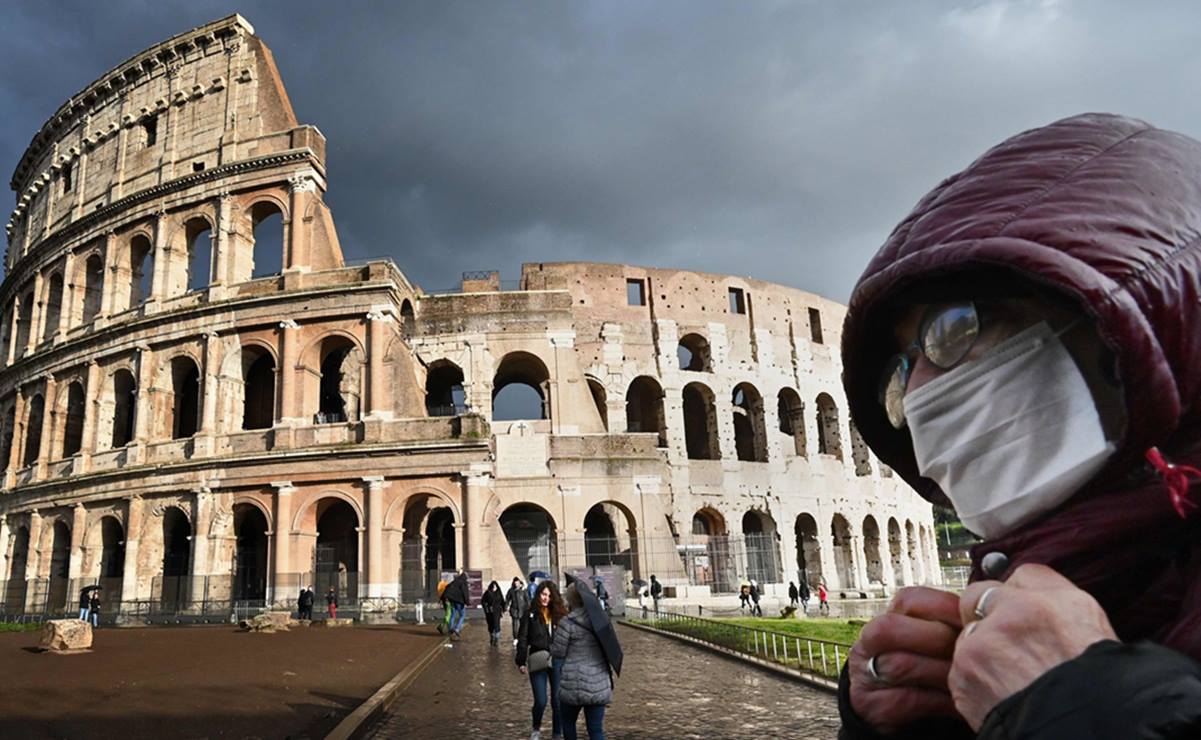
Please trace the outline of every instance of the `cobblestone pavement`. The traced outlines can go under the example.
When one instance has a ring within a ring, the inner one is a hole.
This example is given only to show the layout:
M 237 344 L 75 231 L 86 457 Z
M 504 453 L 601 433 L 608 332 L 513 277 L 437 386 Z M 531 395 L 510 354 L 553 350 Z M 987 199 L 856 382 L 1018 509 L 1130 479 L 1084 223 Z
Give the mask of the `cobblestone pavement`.
M 606 713 L 606 733 L 609 738 L 763 738 L 835 739 L 839 725 L 835 696 L 675 640 L 627 627 L 618 627 L 625 655 L 622 677 L 617 679 L 614 701 Z M 397 701 L 370 738 L 528 738 L 532 700 L 528 680 L 514 666 L 512 640 L 502 640 L 500 648 L 490 648 L 482 621 L 471 621 L 461 641 L 452 644 Z M 551 722 L 549 708 L 543 722 L 544 738 L 550 739 Z M 582 716 L 578 724 L 580 737 L 586 737 Z

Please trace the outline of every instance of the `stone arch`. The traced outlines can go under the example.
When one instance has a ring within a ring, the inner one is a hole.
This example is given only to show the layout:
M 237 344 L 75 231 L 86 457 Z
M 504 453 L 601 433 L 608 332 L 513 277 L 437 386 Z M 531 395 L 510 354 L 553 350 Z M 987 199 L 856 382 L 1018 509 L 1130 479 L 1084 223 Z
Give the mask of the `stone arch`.
M 688 459 L 707 460 L 717 460 L 721 458 L 714 394 L 705 384 L 694 382 L 686 385 L 682 392 L 686 450 Z
M 385 516 L 384 527 L 398 529 L 403 528 L 403 517 L 400 521 L 396 520 L 397 511 L 403 511 L 415 497 L 428 497 L 436 500 L 438 506 L 444 506 L 450 509 L 456 522 L 464 521 L 459 506 L 453 496 L 441 490 L 430 487 L 422 487 L 403 497 L 395 499 L 388 507 Z M 485 513 L 481 513 L 481 523 L 488 521 Z M 485 512 L 489 506 L 484 507 Z
M 112 604 L 120 603 L 121 597 L 125 555 L 125 526 L 116 512 L 108 512 L 93 520 L 88 528 L 85 538 L 87 556 L 81 571 L 84 578 L 102 586 L 102 600 Z
M 831 523 L 831 533 L 833 546 L 835 573 L 839 586 L 844 589 L 853 589 L 856 585 L 852 531 L 848 521 L 842 514 L 834 514 Z
M 6 470 L 11 467 L 13 446 L 14 447 L 16 423 L 15 403 L 9 402 L 3 416 L 3 428 L 0 432 L 0 466 Z
M 638 550 L 637 520 L 633 512 L 625 505 L 610 499 L 596 503 L 588 509 L 583 520 L 585 552 L 585 561 L 587 566 L 620 565 L 634 578 L 641 578 Z
M 797 516 L 795 524 L 795 536 L 796 540 L 798 577 L 813 586 L 823 577 L 823 569 L 820 536 L 816 519 L 812 514 L 802 513 Z
M 499 516 L 498 523 L 520 570 L 526 575 L 535 570 L 543 570 L 557 577 L 559 572 L 557 539 L 559 530 L 552 513 L 538 505 L 527 501 L 510 504 Z
M 852 457 L 856 476 L 862 477 L 871 475 L 872 469 L 869 451 L 867 446 L 852 419 L 849 424 L 852 452 Z
M 492 384 L 492 421 L 507 421 L 537 419 L 550 419 L 552 413 L 549 390 L 550 375 L 546 365 L 540 357 L 529 352 L 513 351 L 505 355 L 498 365 Z
M 50 527 L 51 546 L 45 575 L 48 579 L 48 593 L 46 607 L 48 613 L 55 614 L 61 613 L 65 609 L 68 599 L 71 550 L 71 527 L 61 518 L 57 518 Z M 47 552 L 43 547 L 43 553 Z
M 292 527 L 292 532 L 301 532 L 310 534 L 317 531 L 317 524 L 320 513 L 318 504 L 327 499 L 337 499 L 346 503 L 351 507 L 355 514 L 360 526 L 366 520 L 361 503 L 354 497 L 342 491 L 335 489 L 326 489 L 314 495 L 298 509 L 293 518 Z
M 796 390 L 789 387 L 784 387 L 777 393 L 777 413 L 780 433 L 786 435 L 791 438 L 791 444 L 786 448 L 792 451 L 798 456 L 807 457 L 807 445 L 804 409 L 804 404 Z
M 863 519 L 862 528 L 863 554 L 868 585 L 884 585 L 884 568 L 881 547 L 881 533 L 875 518 L 869 514 Z
M 107 417 L 107 433 L 111 448 L 116 449 L 123 447 L 133 441 L 135 429 L 137 383 L 133 373 L 128 367 L 118 367 L 110 374 L 105 396 L 101 407 L 103 416 Z
M 332 423 L 357 422 L 360 414 L 365 352 L 359 340 L 347 331 L 333 329 L 323 333 L 309 344 L 304 353 L 305 382 L 306 386 L 305 398 L 313 412 L 314 423 Z
M 78 380 L 74 380 L 68 385 L 66 393 L 61 395 L 66 398 L 61 403 L 61 411 L 63 415 L 63 424 L 61 454 L 62 458 L 68 458 L 78 453 L 82 447 L 82 440 L 86 409 L 86 401 L 83 383 Z
M 189 351 L 179 351 L 161 365 L 155 385 L 157 393 L 154 399 L 154 413 L 160 423 L 156 438 L 183 439 L 193 437 L 200 429 L 201 380 L 200 364 Z
M 245 208 L 250 228 L 249 248 L 246 257 L 240 260 L 235 257 L 233 264 L 235 271 L 231 281 L 236 282 L 281 274 L 286 259 L 288 210 L 286 204 L 269 193 L 260 193 Z
M 693 583 L 707 585 L 715 592 L 730 592 L 736 590 L 739 583 L 736 559 L 733 554 L 725 516 L 714 507 L 706 506 L 694 512 L 691 523 L 691 545 L 681 551 L 686 571 Z
M 31 397 L 27 405 L 25 437 L 23 455 L 23 466 L 29 466 L 36 462 L 39 456 L 39 451 L 42 438 L 42 431 L 45 409 L 44 397 L 40 392 Z
M 139 229 L 129 236 L 122 266 L 123 271 L 127 270 L 127 285 L 123 287 L 124 308 L 133 308 L 143 303 L 152 296 L 155 258 L 155 252 L 152 235 Z
M 47 342 L 51 340 L 57 332 L 59 327 L 64 289 L 64 280 L 61 272 L 55 270 L 49 277 L 45 291 L 43 330 L 40 341 Z
M 240 374 L 241 384 L 241 421 L 240 428 L 246 430 L 271 428 L 275 422 L 277 370 L 277 363 L 274 349 L 268 343 L 254 341 L 242 343 L 239 354 L 241 362 Z
M 895 517 L 890 517 L 887 524 L 888 547 L 895 583 L 899 586 L 910 585 L 905 575 L 902 535 L 900 527 Z
M 779 539 L 775 520 L 769 513 L 755 509 L 750 509 L 744 513 L 742 520 L 742 529 L 746 558 L 746 575 L 761 585 L 767 583 L 777 583 L 781 581 L 778 543 Z
M 733 424 L 737 459 L 741 461 L 764 462 L 768 461 L 764 412 L 762 395 L 751 383 L 745 382 L 737 385 L 734 389 L 732 395 Z
M 704 335 L 695 332 L 686 334 L 679 339 L 677 350 L 677 357 L 680 371 L 712 372 L 710 344 Z
M 406 297 L 401 303 L 399 311 L 402 335 L 406 337 L 410 337 L 414 335 L 416 330 L 415 317 L 413 303 Z
M 82 261 L 76 269 L 75 285 L 80 292 L 73 305 L 78 306 L 77 324 L 89 324 L 99 315 L 102 309 L 103 284 L 105 279 L 103 255 L 98 251 L 94 251 Z M 20 324 L 18 324 L 18 347 L 20 347 Z
M 9 571 L 6 575 L 6 587 L 2 597 L 10 612 L 14 611 L 23 610 L 26 597 L 27 569 L 31 545 L 29 528 L 23 524 L 16 527 L 13 537 L 11 550 L 8 557 Z M 8 547 L 8 543 L 0 543 L 0 546 Z
M 235 495 L 232 501 L 233 506 L 243 505 L 243 504 L 256 507 L 263 516 L 268 529 L 274 531 L 275 527 L 274 517 L 270 507 L 257 497 L 250 495 L 242 494 L 240 495 Z
M 267 590 L 268 558 L 268 534 L 270 524 L 265 512 L 256 502 L 240 502 L 232 505 L 234 537 L 235 536 L 233 585 L 232 598 L 238 601 L 265 602 Z
M 161 525 L 162 559 L 157 591 L 162 609 L 166 612 L 178 612 L 189 604 L 191 595 L 191 577 L 193 565 L 191 561 L 191 542 L 195 534 L 189 515 L 181 506 L 169 505 L 162 509 Z
M 459 539 L 458 526 L 461 522 L 457 508 L 442 492 L 423 491 L 416 492 L 393 504 L 393 510 L 400 507 L 403 512 L 400 523 L 401 537 L 400 579 L 402 599 L 408 601 L 419 599 L 437 599 L 436 588 L 441 572 L 458 570 Z
M 601 423 L 603 429 L 607 432 L 609 431 L 609 425 L 607 403 L 607 392 L 602 382 L 594 377 L 585 375 L 585 377 L 589 392 L 598 413 Z
M 666 431 L 666 421 L 664 407 L 664 393 L 658 381 L 652 377 L 644 375 L 633 379 L 628 387 L 626 397 L 627 433 L 658 433 L 658 447 L 666 447 L 667 440 Z
M 448 416 L 457 416 L 466 412 L 466 397 L 464 387 L 465 377 L 462 369 L 452 361 L 445 359 L 439 359 L 429 365 L 425 383 L 425 408 L 429 417 Z
M 819 454 L 832 455 L 841 461 L 843 458 L 841 436 L 839 428 L 838 408 L 831 396 L 826 393 L 821 393 L 816 398 L 817 413 L 818 450 Z
M 213 270 L 215 243 L 213 236 L 215 232 L 214 220 L 205 213 L 190 214 L 183 222 L 184 248 L 182 252 L 184 261 L 182 274 L 171 276 L 177 280 L 181 281 L 183 285 L 173 285 L 174 290 L 169 291 L 168 296 L 207 288 L 213 279 Z
M 30 338 L 33 334 L 33 308 L 37 300 L 31 287 L 18 299 L 17 311 L 16 348 L 14 356 L 19 358 L 24 355 Z

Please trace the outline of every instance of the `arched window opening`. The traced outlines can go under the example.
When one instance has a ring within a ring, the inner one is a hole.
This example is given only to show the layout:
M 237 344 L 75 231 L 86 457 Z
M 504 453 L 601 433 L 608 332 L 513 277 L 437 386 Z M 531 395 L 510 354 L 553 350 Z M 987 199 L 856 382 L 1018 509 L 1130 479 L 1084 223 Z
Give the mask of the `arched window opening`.
M 407 299 L 402 301 L 400 309 L 401 325 L 402 334 L 407 337 L 415 335 L 415 317 L 412 303 Z
M 4 470 L 10 467 L 16 424 L 15 405 L 10 405 L 5 413 L 2 434 L 0 438 L 0 465 Z
M 114 407 L 112 432 L 111 436 L 112 448 L 117 449 L 125 446 L 132 441 L 134 433 L 135 412 L 136 404 L 136 385 L 133 375 L 128 370 L 120 369 L 113 374 L 113 399 Z
M 898 586 L 908 586 L 910 579 L 906 578 L 904 564 L 903 545 L 900 526 L 895 518 L 890 518 L 888 522 L 888 542 L 890 558 L 895 581 Z
M 268 561 L 268 525 L 265 517 L 260 509 L 252 504 L 242 503 L 233 506 L 234 529 L 236 540 L 234 584 L 234 599 L 242 601 L 262 602 L 266 596 Z
M 863 550 L 866 573 L 869 584 L 878 586 L 883 584 L 884 579 L 881 549 L 880 532 L 877 521 L 869 514 L 863 521 Z
M 103 259 L 97 254 L 92 254 L 85 262 L 82 268 L 83 273 L 82 279 L 78 281 L 82 286 L 82 296 L 80 321 L 83 325 L 90 323 L 100 314 L 103 293 L 104 271 Z
M 99 570 L 99 583 L 103 589 L 102 599 L 115 607 L 121 600 L 125 553 L 124 530 L 120 522 L 114 516 L 105 516 L 99 522 L 101 530 L 101 548 Z
M 590 393 L 605 431 L 609 430 L 608 414 L 607 409 L 607 394 L 603 385 L 597 380 L 593 378 L 588 378 L 587 382 Z
M 285 250 L 284 241 L 283 213 L 277 205 L 269 201 L 261 201 L 254 204 L 250 210 L 252 229 L 252 267 L 250 274 L 251 279 L 281 274 Z
M 816 520 L 812 515 L 805 513 L 798 515 L 795 524 L 795 534 L 797 546 L 797 565 L 799 578 L 814 587 L 822 577 L 822 569 L 821 548 Z
M 704 460 L 716 460 L 720 458 L 720 449 L 717 434 L 717 422 L 713 393 L 705 386 L 698 383 L 689 383 L 682 392 L 687 457 L 691 459 Z
M 151 296 L 154 270 L 154 250 L 150 241 L 145 235 L 137 235 L 131 240 L 129 249 L 130 261 L 130 283 L 129 287 L 131 308 L 142 304 Z
M 667 443 L 663 391 L 658 382 L 649 376 L 639 376 L 632 381 L 627 391 L 626 398 L 627 431 L 631 433 L 657 433 L 659 447 L 666 447 Z
M 603 501 L 591 507 L 586 514 L 584 520 L 586 565 L 591 567 L 598 566 L 618 565 L 634 577 L 639 577 L 637 550 L 637 538 L 633 515 L 618 504 Z
M 782 388 L 778 395 L 777 409 L 780 432 L 789 436 L 792 440 L 791 450 L 798 456 L 803 457 L 807 456 L 807 445 L 803 403 L 796 391 L 790 388 Z
M 70 529 L 62 520 L 54 522 L 49 574 L 48 595 L 46 606 L 50 613 L 60 613 L 65 607 L 67 602 L 69 586 L 69 571 L 71 536 Z
M 275 396 L 275 364 L 273 356 L 263 349 L 250 346 L 243 348 L 242 358 L 244 391 L 242 429 L 249 430 L 270 428 L 274 422 Z
M 677 350 L 677 356 L 680 369 L 685 371 L 706 372 L 711 372 L 711 359 L 709 343 L 705 337 L 699 334 L 692 333 L 680 338 Z
M 767 462 L 767 451 L 764 414 L 762 398 L 758 391 L 750 383 L 742 383 L 735 387 L 732 399 L 734 432 L 737 458 L 742 461 Z
M 345 500 L 328 498 L 318 502 L 317 535 L 315 555 L 315 585 L 318 596 L 327 592 L 332 585 L 336 590 L 340 603 L 344 605 L 357 599 L 359 576 L 359 534 L 357 530 L 360 525 L 356 512 Z
M 457 570 L 456 546 L 454 530 L 454 520 L 452 511 L 446 507 L 437 507 L 430 512 L 425 530 L 426 542 L 426 551 L 425 556 L 426 570 L 434 575 Z
M 28 413 L 23 461 L 23 466 L 29 466 L 37 461 L 41 442 L 44 413 L 44 397 L 38 393 L 30 400 Z
M 870 476 L 872 472 L 869 450 L 866 444 L 853 421 L 849 423 L 850 429 L 853 462 L 856 476 Z
M 401 599 L 408 603 L 420 599 L 437 600 L 436 588 L 442 572 L 456 570 L 458 566 L 456 554 L 456 534 L 453 511 L 442 504 L 441 500 L 429 494 L 416 494 L 406 501 L 403 519 L 401 547 Z
M 448 361 L 443 360 L 432 363 L 427 374 L 425 400 L 427 414 L 432 417 L 457 416 L 466 412 L 465 393 L 463 386 L 464 374 L 458 366 Z
M 162 609 L 166 612 L 179 612 L 187 606 L 190 596 L 191 542 L 193 534 L 191 526 L 185 514 L 179 508 L 172 506 L 165 509 L 162 518 L 163 556 L 159 592 Z
M 6 605 L 21 607 L 25 602 L 27 582 L 26 578 L 30 544 L 30 536 L 28 528 L 24 526 L 16 527 L 14 536 L 7 577 L 7 584 L 3 595 Z
M 736 590 L 740 582 L 737 561 L 726 528 L 725 520 L 717 510 L 706 507 L 694 513 L 691 524 L 692 543 L 678 546 L 687 573 L 691 581 L 699 585 L 707 585 L 715 592 L 728 592 Z
M 699 512 L 694 514 L 692 521 L 691 532 L 694 535 L 708 536 L 712 534 L 710 521 L 708 517 L 704 516 Z
M 744 514 L 742 524 L 747 561 L 747 576 L 760 584 L 775 583 L 781 581 L 778 554 L 776 526 L 773 517 L 763 512 L 751 510 Z
M 207 288 L 212 278 L 212 256 L 213 250 L 211 225 L 204 219 L 195 218 L 188 221 L 185 225 L 185 235 L 187 247 L 187 274 L 186 287 L 188 292 Z
M 493 421 L 550 419 L 549 398 L 549 373 L 541 360 L 532 354 L 521 352 L 515 352 L 504 356 L 493 380 Z
M 557 539 L 555 526 L 553 520 L 545 510 L 533 504 L 516 504 L 505 510 L 499 518 L 499 523 L 522 574 L 526 576 L 533 571 L 544 571 L 557 578 L 558 572 Z
M 200 398 L 199 369 L 191 358 L 184 356 L 177 356 L 171 360 L 172 403 L 170 425 L 172 439 L 181 439 L 191 437 L 199 430 L 199 408 Z
M 68 388 L 62 452 L 62 457 L 66 458 L 74 455 L 80 451 L 82 444 L 82 439 L 85 411 L 85 396 L 82 384 L 78 382 L 72 382 Z
M 319 406 L 315 421 L 319 424 L 358 421 L 361 395 L 361 354 L 349 339 L 342 337 L 327 337 L 322 343 L 321 349 Z
M 856 584 L 854 564 L 853 545 L 849 523 L 841 514 L 835 514 L 832 520 L 831 527 L 836 575 L 840 587 L 846 589 L 854 588 Z
M 16 348 L 15 357 L 23 356 L 29 341 L 32 329 L 32 317 L 34 302 L 34 296 L 32 291 L 21 298 L 18 305 L 18 316 L 16 338 Z
M 58 331 L 60 320 L 60 313 L 64 289 L 63 277 L 60 273 L 56 272 L 50 276 L 47 291 L 47 296 L 44 311 L 44 321 L 41 341 L 46 342 L 51 340 Z
M 816 399 L 817 411 L 818 453 L 832 455 L 842 461 L 842 449 L 839 429 L 838 410 L 833 400 L 828 394 L 822 393 Z
M 925 582 L 925 575 L 922 560 L 918 556 L 918 552 L 919 548 L 915 532 L 914 526 L 910 520 L 905 522 L 906 550 L 912 573 L 915 585 Z

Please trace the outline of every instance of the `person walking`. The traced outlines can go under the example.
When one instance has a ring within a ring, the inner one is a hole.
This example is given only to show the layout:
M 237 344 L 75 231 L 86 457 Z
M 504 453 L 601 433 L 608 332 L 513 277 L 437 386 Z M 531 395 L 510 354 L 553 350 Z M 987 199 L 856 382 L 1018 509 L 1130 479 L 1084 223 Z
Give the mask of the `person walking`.
M 827 587 L 824 581 L 819 581 L 818 586 L 819 610 L 819 614 L 824 614 L 828 616 L 830 612 Z
M 650 592 L 652 599 L 655 612 L 657 615 L 659 611 L 659 603 L 662 593 L 662 586 L 657 579 L 655 575 L 650 576 Z
M 442 617 L 436 625 L 439 634 L 445 634 L 449 629 L 451 614 L 451 608 L 449 603 L 445 597 L 445 591 L 450 582 L 444 579 L 440 579 L 437 585 L 437 596 L 439 603 L 443 609 L 443 613 Z
M 807 613 L 808 604 L 811 598 L 811 593 L 807 581 L 802 579 L 799 586 L 799 597 L 802 607 L 803 612 L 807 617 Z
M 86 589 L 86 588 L 80 592 L 79 605 L 80 612 L 79 617 L 79 621 L 87 621 L 89 617 L 90 603 L 90 594 L 95 589 Z
M 563 595 L 569 612 L 560 622 L 554 634 L 550 650 L 552 658 L 562 663 L 559 685 L 559 706 L 563 714 L 562 727 L 564 740 L 576 740 L 576 725 L 579 715 L 583 711 L 589 740 L 605 740 L 603 722 L 606 705 L 611 702 L 613 683 L 608 660 L 598 640 L 590 618 L 577 589 L 587 587 L 578 581 L 568 586 Z
M 498 645 L 501 632 L 501 618 L 505 610 L 505 597 L 497 581 L 492 580 L 482 598 L 482 606 L 487 622 L 490 638 L 490 645 L 494 646 Z
M 741 583 L 739 591 L 740 607 L 740 611 L 745 610 L 750 606 L 750 587 L 749 583 Z
M 562 737 L 559 698 L 559 672 L 552 663 L 550 651 L 554 631 L 567 613 L 567 609 L 554 581 L 547 580 L 538 584 L 532 602 L 523 615 L 519 629 L 519 640 L 515 657 L 516 664 L 521 672 L 528 675 L 533 696 L 531 740 L 541 740 L 541 726 L 544 713 L 549 703 L 552 710 L 552 732 L 555 739 Z
M 517 646 L 521 618 L 530 604 L 529 596 L 521 579 L 514 577 L 510 588 L 505 597 L 505 603 L 512 620 L 513 645 Z
M 93 628 L 97 628 L 101 608 L 100 589 L 95 589 L 90 594 L 88 615 L 89 613 Z
M 311 585 L 303 588 L 299 597 L 299 603 L 300 619 L 312 621 L 313 617 L 313 608 L 315 600 L 315 595 Z
M 594 590 L 598 600 L 601 604 L 603 609 L 608 612 L 610 609 L 609 596 L 603 580 L 598 574 L 593 579 Z
M 337 619 L 337 613 L 338 603 L 336 590 L 334 586 L 330 586 L 326 595 L 327 608 L 329 619 L 333 620 Z
M 450 606 L 450 614 L 449 621 L 447 626 L 452 637 L 460 638 L 465 619 L 465 609 L 470 600 L 466 572 L 459 572 L 443 592 L 443 597 Z
M 789 581 L 789 592 L 790 606 L 795 607 L 799 605 L 799 592 L 795 582 Z
M 751 614 L 762 617 L 763 615 L 760 605 L 760 595 L 757 584 L 754 580 L 752 580 L 749 587 L 749 595 L 752 603 Z

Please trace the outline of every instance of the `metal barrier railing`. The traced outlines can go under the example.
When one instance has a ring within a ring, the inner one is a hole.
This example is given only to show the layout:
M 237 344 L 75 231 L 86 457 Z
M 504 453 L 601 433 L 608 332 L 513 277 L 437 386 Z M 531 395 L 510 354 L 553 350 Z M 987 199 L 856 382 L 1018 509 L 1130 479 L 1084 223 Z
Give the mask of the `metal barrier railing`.
M 661 630 L 689 637 L 695 640 L 822 677 L 837 680 L 844 657 L 848 654 L 851 646 L 844 643 L 815 639 L 769 630 L 738 625 L 722 621 L 662 611 L 639 621 Z

